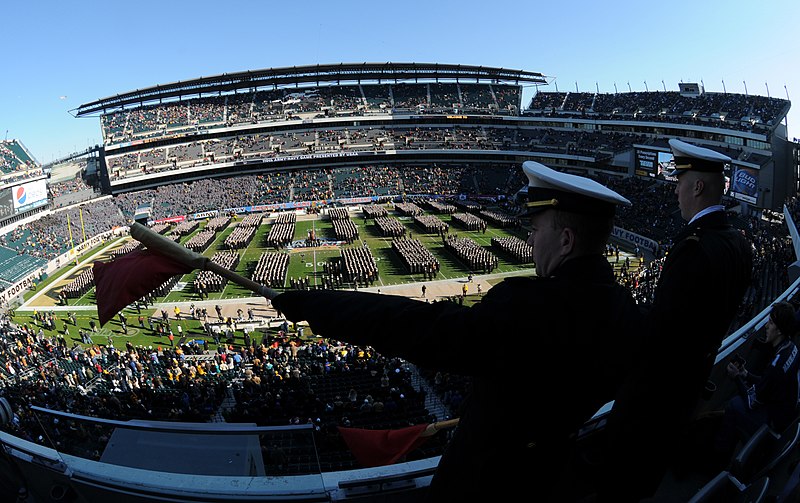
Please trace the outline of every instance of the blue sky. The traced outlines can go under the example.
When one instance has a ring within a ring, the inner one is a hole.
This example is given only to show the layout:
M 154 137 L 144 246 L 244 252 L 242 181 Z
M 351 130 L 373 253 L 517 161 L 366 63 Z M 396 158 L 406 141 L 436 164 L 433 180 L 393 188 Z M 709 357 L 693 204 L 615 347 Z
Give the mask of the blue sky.
M 67 1 L 35 0 L 4 5 L 0 41 L 5 55 L 0 83 L 0 134 L 21 141 L 41 163 L 100 142 L 99 118 L 74 118 L 67 112 L 95 99 L 158 84 L 244 70 L 339 62 L 434 62 L 491 66 L 541 72 L 554 80 L 543 90 L 572 90 L 608 92 L 634 90 L 677 89 L 678 82 L 703 82 L 709 92 L 731 92 L 769 95 L 797 100 L 800 95 L 800 4 L 797 0 L 671 1 L 567 2 L 503 1 L 399 1 L 395 2 L 310 0 L 293 2 L 245 1 Z M 800 137 L 800 102 L 788 114 L 789 137 Z M 525 106 L 529 101 L 532 88 L 525 93 Z

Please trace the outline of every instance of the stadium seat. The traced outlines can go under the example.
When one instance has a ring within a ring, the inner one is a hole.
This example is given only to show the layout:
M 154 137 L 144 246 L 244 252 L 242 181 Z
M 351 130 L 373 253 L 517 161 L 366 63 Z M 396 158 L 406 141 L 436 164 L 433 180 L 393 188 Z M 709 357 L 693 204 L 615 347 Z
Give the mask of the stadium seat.
M 783 434 L 776 434 L 768 425 L 764 425 L 755 432 L 739 451 L 731 463 L 730 470 L 732 475 L 745 484 L 769 474 L 773 468 L 781 462 L 797 444 L 800 437 L 800 422 L 795 421 Z
M 689 503 L 757 503 L 764 501 L 768 490 L 770 481 L 768 477 L 764 477 L 749 485 L 745 485 L 738 481 L 729 471 L 722 471 L 702 487 L 695 494 L 689 501 Z
M 788 477 L 779 490 L 773 491 L 775 493 L 770 503 L 778 503 L 795 502 L 800 501 L 800 462 L 796 461 L 789 465 L 794 467 Z

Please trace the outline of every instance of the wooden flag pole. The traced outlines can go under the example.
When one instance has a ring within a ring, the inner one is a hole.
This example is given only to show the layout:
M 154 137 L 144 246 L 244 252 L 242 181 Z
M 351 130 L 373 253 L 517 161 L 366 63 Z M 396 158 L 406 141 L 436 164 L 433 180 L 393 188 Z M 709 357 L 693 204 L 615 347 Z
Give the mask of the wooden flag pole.
M 454 419 L 452 419 L 429 424 L 427 428 L 419 435 L 422 437 L 427 437 L 436 434 L 439 430 L 443 429 L 452 428 L 458 425 L 459 421 L 459 417 Z
M 131 236 L 144 244 L 147 248 L 177 261 L 195 269 L 209 270 L 229 280 L 270 300 L 277 296 L 279 292 L 246 278 L 215 263 L 209 259 L 153 231 L 149 228 L 134 221 L 130 226 Z

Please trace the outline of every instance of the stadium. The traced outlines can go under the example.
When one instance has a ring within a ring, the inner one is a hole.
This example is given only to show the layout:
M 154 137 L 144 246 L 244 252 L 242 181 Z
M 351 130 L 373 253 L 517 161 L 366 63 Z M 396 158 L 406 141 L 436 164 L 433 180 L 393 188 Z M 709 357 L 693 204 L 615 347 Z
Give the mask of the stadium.
M 755 252 L 753 283 L 716 358 L 711 380 L 720 385 L 702 407 L 718 411 L 735 391 L 723 374 L 734 352 L 747 352 L 763 333 L 771 304 L 782 299 L 797 303 L 799 247 L 796 229 L 800 147 L 787 137 L 788 99 L 707 91 L 698 83 L 679 83 L 679 90 L 617 93 L 537 91 L 549 82 L 545 73 L 480 66 L 414 63 L 340 63 L 231 73 L 128 91 L 86 103 L 71 112 L 78 118 L 98 117 L 103 143 L 42 166 L 20 139 L 0 142 L 0 304 L 3 308 L 0 431 L 4 452 L 0 491 L 32 501 L 412 501 L 424 495 L 449 436 L 447 427 L 392 461 L 370 465 L 356 455 L 338 428 L 385 430 L 452 424 L 469 389 L 469 377 L 432 371 L 395 357 L 312 333 L 307 324 L 290 324 L 262 296 L 209 270 L 178 274 L 104 324 L 99 324 L 92 263 L 112 260 L 142 246 L 127 230 L 133 220 L 251 280 L 278 290 L 350 289 L 410 297 L 423 302 L 481 303 L 482 294 L 509 277 L 534 275 L 525 221 L 519 219 L 518 192 L 527 185 L 520 164 L 531 159 L 557 170 L 596 179 L 633 201 L 633 207 L 620 212 L 607 253 L 618 282 L 629 288 L 637 302 L 648 305 L 671 238 L 682 224 L 674 192 L 675 180 L 663 173 L 674 161 L 667 141 L 676 137 L 730 156 L 725 207 L 733 223 L 752 241 Z M 797 437 L 786 433 L 740 493 L 798 494 Z M 697 474 L 661 485 L 659 501 L 687 501 L 719 478 Z M 576 442 L 589 444 L 604 425 L 604 407 L 576 434 Z M 530 101 L 522 101 L 526 88 L 535 89 Z

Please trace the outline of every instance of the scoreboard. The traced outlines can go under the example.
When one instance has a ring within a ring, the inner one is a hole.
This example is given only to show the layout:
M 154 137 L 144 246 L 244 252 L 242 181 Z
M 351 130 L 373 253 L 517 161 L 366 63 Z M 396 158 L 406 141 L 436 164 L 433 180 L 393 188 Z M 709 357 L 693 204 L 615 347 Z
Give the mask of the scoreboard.
M 0 190 L 0 220 L 2 220 L 13 215 L 15 210 L 12 198 L 12 187 L 5 187 Z
M 639 176 L 646 176 L 650 177 L 663 176 L 664 169 L 671 169 L 674 165 L 673 156 L 671 152 L 639 148 L 635 148 L 635 174 Z

